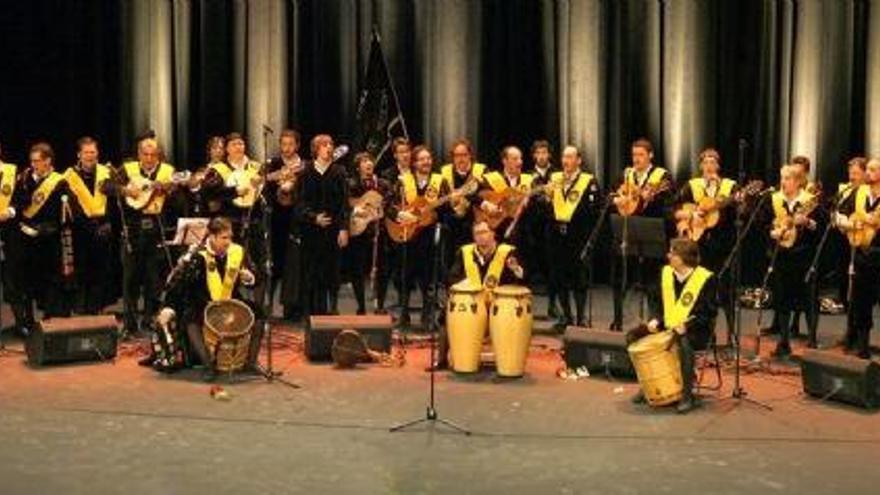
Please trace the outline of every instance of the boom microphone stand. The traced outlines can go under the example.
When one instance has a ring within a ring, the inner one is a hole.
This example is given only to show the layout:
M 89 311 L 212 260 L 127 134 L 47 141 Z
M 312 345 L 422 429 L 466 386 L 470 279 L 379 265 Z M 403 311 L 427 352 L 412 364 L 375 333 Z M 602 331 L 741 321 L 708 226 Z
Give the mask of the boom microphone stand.
M 470 431 L 454 423 L 439 417 L 435 407 L 435 376 L 436 370 L 435 361 L 436 343 L 438 330 L 436 320 L 436 310 L 439 290 L 437 290 L 440 267 L 440 253 L 441 225 L 438 221 L 435 227 L 434 243 L 436 248 L 433 260 L 432 284 L 434 288 L 428 310 L 430 330 L 431 334 L 430 343 L 430 370 L 429 399 L 425 417 L 413 420 L 390 428 L 390 432 L 399 432 L 424 423 L 435 425 L 438 423 L 446 426 L 455 432 L 463 434 L 467 436 L 472 435 Z

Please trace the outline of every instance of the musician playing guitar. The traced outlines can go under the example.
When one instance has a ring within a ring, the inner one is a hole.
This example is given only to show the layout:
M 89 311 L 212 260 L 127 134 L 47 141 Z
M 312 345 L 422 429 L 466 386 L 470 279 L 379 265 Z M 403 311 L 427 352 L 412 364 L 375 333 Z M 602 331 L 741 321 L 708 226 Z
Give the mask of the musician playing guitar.
M 533 178 L 531 174 L 522 172 L 522 151 L 515 146 L 505 146 L 501 153 L 502 171 L 489 172 L 484 175 L 480 195 L 483 199 L 478 204 L 479 209 L 476 215 L 477 219 L 487 221 L 494 229 L 499 237 L 519 246 L 516 234 L 507 231 L 515 217 L 522 214 L 527 206 Z
M 666 219 L 671 218 L 671 209 L 674 198 L 672 191 L 672 178 L 667 170 L 653 164 L 653 145 L 646 139 L 637 139 L 631 146 L 632 166 L 625 169 L 623 179 L 613 200 L 616 212 L 622 216 L 637 216 Z M 621 286 L 622 256 L 615 256 L 615 261 L 612 265 L 612 277 L 614 293 L 614 318 L 610 328 L 620 331 L 622 327 L 624 290 Z M 649 287 L 656 283 L 656 277 L 662 264 L 660 260 L 642 260 L 641 264 L 634 256 L 628 262 L 628 266 L 636 268 L 637 277 L 628 276 L 628 281 L 639 280 L 643 287 Z M 667 224 L 667 233 L 670 237 L 675 231 Z
M 791 354 L 790 341 L 794 312 L 803 311 L 806 316 L 809 333 L 809 345 L 815 348 L 818 317 L 818 303 L 804 281 L 822 231 L 821 225 L 824 221 L 818 198 L 806 190 L 807 182 L 801 167 L 786 165 L 781 168 L 781 190 L 773 193 L 769 201 L 765 202 L 761 216 L 766 224 L 775 255 L 771 255 L 774 320 L 780 332 L 779 342 L 774 352 L 775 357 L 786 358 Z
M 433 158 L 431 151 L 426 147 L 421 145 L 415 147 L 412 154 L 414 162 L 412 172 L 401 174 L 393 188 L 393 194 L 386 210 L 386 217 L 401 225 L 419 225 L 419 215 L 410 208 L 415 204 L 422 203 L 431 204 L 450 193 L 449 186 L 440 174 L 432 172 Z M 405 329 L 410 325 L 409 302 L 413 282 L 417 283 L 421 292 L 423 301 L 429 301 L 430 280 L 435 250 L 434 241 L 434 228 L 423 228 L 399 246 L 401 250 L 400 299 L 401 314 L 398 319 L 398 324 Z M 427 305 L 423 305 L 423 323 L 429 309 Z M 447 215 L 448 211 L 443 207 L 439 214 Z
M 161 287 L 161 277 L 165 252 L 163 248 L 164 241 L 163 222 L 167 197 L 172 190 L 172 181 L 175 170 L 173 166 L 162 161 L 163 153 L 156 139 L 151 135 L 141 139 L 137 146 L 137 161 L 125 161 L 117 179 L 117 193 L 127 198 L 137 198 L 144 193 L 138 183 L 145 180 L 151 181 L 153 191 L 143 207 L 135 208 L 127 201 L 123 206 L 129 241 L 130 250 L 123 246 L 123 292 L 125 333 L 135 334 L 148 327 L 151 319 L 158 309 L 158 299 Z M 144 307 L 140 321 L 138 317 L 138 302 L 142 295 L 144 300 Z
M 854 245 L 852 254 L 854 270 L 853 287 L 850 313 L 851 329 L 844 341 L 844 350 L 848 353 L 856 353 L 861 359 L 870 359 L 870 334 L 873 324 L 872 310 L 880 298 L 880 238 L 877 234 L 877 230 L 880 226 L 880 160 L 873 159 L 867 162 L 865 173 L 865 183 L 857 187 L 840 206 L 839 211 L 836 215 L 836 222 L 839 228 L 846 233 Z
M 697 242 L 699 247 L 701 264 L 716 273 L 720 271 L 736 239 L 736 225 L 737 202 L 733 201 L 740 189 L 735 181 L 721 176 L 720 154 L 714 148 L 707 148 L 699 154 L 700 175 L 688 181 L 680 190 L 676 199 L 677 207 L 674 216 L 679 227 L 679 234 L 688 237 Z M 734 299 L 725 284 L 721 284 L 718 296 L 720 305 L 724 310 L 728 326 L 728 332 L 732 331 Z M 710 205 L 705 209 L 700 205 Z
M 453 143 L 450 152 L 451 163 L 446 164 L 441 167 L 441 174 L 449 190 L 455 190 L 461 187 L 470 180 L 482 181 L 486 170 L 485 164 L 474 162 L 474 148 L 468 140 L 462 138 Z M 445 224 L 449 230 L 447 252 L 452 253 L 471 240 L 471 228 L 474 220 L 474 216 L 471 206 L 480 203 L 476 192 L 469 195 L 463 196 L 450 203 L 452 215 L 447 216 Z
M 386 287 L 385 281 L 378 275 L 384 269 L 385 257 L 384 248 L 385 244 L 385 231 L 381 224 L 385 200 L 391 196 L 391 185 L 374 173 L 375 161 L 369 153 L 363 152 L 357 154 L 354 159 L 357 170 L 357 175 L 348 179 L 350 197 L 352 225 L 350 242 L 344 253 L 344 264 L 355 295 L 358 315 L 366 314 L 365 286 L 364 281 L 367 276 L 374 282 L 374 296 L 377 304 L 376 311 L 379 315 L 385 313 L 384 307 Z M 357 227 L 356 222 L 362 222 L 365 226 Z M 375 198 L 378 204 L 370 199 Z

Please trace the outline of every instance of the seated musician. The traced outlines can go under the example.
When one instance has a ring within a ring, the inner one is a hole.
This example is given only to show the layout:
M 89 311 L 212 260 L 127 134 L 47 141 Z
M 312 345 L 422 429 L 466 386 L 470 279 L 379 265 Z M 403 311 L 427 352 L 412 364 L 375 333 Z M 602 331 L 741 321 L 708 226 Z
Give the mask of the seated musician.
M 243 246 L 232 241 L 233 229 L 231 222 L 223 217 L 216 217 L 208 224 L 208 233 L 203 246 L 199 246 L 196 251 L 185 254 L 169 277 L 165 290 L 163 307 L 156 317 L 157 331 L 153 338 L 153 354 L 140 363 L 165 370 L 172 370 L 184 364 L 179 361 L 170 366 L 170 360 L 175 357 L 168 355 L 176 350 L 164 346 L 158 333 L 176 323 L 178 342 L 185 336 L 185 341 L 189 348 L 189 354 L 184 356 L 184 361 L 191 363 L 194 358 L 205 367 L 204 376 L 206 380 L 214 379 L 215 371 L 205 345 L 203 334 L 203 320 L 205 308 L 210 302 L 233 299 L 237 299 L 247 303 L 241 292 L 242 286 L 253 286 L 255 278 Z M 259 352 L 261 332 L 260 325 L 254 325 L 251 333 L 250 346 L 245 369 L 253 369 Z
M 650 310 L 653 317 L 646 323 L 627 333 L 627 342 L 632 343 L 650 334 L 662 331 L 676 331 L 680 357 L 683 389 L 681 399 L 677 407 L 678 413 L 686 413 L 696 406 L 693 396 L 693 380 L 695 373 L 695 350 L 705 349 L 713 332 L 717 310 L 715 298 L 715 278 L 712 272 L 699 265 L 699 248 L 695 242 L 684 238 L 677 238 L 672 241 L 667 255 L 668 263 L 661 271 L 659 290 L 651 291 Z M 633 403 L 643 403 L 647 400 L 642 390 L 633 399 Z
M 516 249 L 511 245 L 497 242 L 494 232 L 485 221 L 478 221 L 473 224 L 472 233 L 474 242 L 461 247 L 447 276 L 447 285 L 450 286 L 466 280 L 472 284 L 490 290 L 501 285 L 525 285 L 525 271 L 515 255 Z M 442 326 L 440 338 L 438 361 L 436 365 L 438 369 L 446 369 L 448 365 L 448 335 L 446 329 Z

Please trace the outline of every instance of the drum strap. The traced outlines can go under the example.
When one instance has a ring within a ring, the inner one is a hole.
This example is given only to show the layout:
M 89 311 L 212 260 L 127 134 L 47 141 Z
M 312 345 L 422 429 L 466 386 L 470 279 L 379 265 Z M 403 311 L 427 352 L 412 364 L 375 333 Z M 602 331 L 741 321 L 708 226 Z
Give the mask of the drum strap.
M 663 268 L 661 279 L 665 329 L 672 329 L 686 322 L 697 299 L 706 282 L 711 277 L 712 272 L 700 266 L 696 267 L 682 289 L 681 294 L 676 299 L 674 284 L 675 277 L 672 267 L 667 265 Z
M 481 281 L 480 271 L 474 258 L 476 247 L 474 243 L 461 246 L 466 278 L 471 282 L 476 285 L 491 289 L 498 285 L 509 253 L 513 250 L 513 246 L 506 244 L 499 244 L 489 265 L 485 275 Z
M 242 246 L 234 243 L 227 248 L 227 257 L 224 275 L 222 279 L 218 271 L 215 256 L 206 249 L 199 252 L 206 262 L 206 281 L 210 296 L 212 301 L 227 300 L 231 298 L 232 294 L 244 256 L 244 250 Z

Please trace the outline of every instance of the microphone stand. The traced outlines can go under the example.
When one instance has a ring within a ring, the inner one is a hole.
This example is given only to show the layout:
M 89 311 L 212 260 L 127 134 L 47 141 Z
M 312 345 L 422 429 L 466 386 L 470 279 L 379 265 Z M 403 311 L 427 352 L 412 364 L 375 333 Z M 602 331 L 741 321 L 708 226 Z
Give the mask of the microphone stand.
M 593 276 L 593 257 L 595 244 L 610 210 L 612 203 L 611 199 L 614 195 L 614 193 L 608 195 L 608 199 L 603 206 L 595 225 L 579 255 L 579 259 L 584 262 L 588 271 L 587 304 L 587 327 L 592 329 L 593 298 L 592 294 Z
M 731 297 L 735 297 L 735 303 L 733 315 L 734 323 L 733 327 L 734 363 L 734 385 L 731 394 L 727 399 L 735 399 L 737 406 L 744 401 L 768 410 L 772 410 L 772 406 L 750 398 L 741 384 L 742 309 L 736 298 L 737 291 L 740 283 L 742 266 L 741 253 L 744 238 L 748 235 L 761 208 L 772 191 L 772 187 L 762 195 L 744 226 L 742 220 L 742 213 L 738 212 L 735 224 L 737 229 L 737 238 L 734 246 L 717 276 L 719 280 L 729 271 L 731 271 Z M 757 337 L 760 341 L 760 327 Z M 741 145 L 741 156 L 744 151 Z
M 827 223 L 818 244 L 809 268 L 804 278 L 804 283 L 810 285 L 810 306 L 808 310 L 813 317 L 816 324 L 810 326 L 808 347 L 814 349 L 818 347 L 816 327 L 818 323 L 818 314 L 816 314 L 816 308 L 818 287 L 817 272 L 819 262 L 830 232 L 836 226 L 832 216 Z M 835 197 L 832 203 L 832 212 L 836 212 L 839 206 L 840 199 L 842 196 L 839 192 Z
M 273 370 L 273 326 L 269 321 L 273 303 L 273 294 L 271 293 L 273 268 L 271 246 L 271 226 L 269 221 L 272 208 L 261 191 L 258 201 L 262 201 L 262 214 L 261 218 L 263 242 L 264 272 L 264 282 L 270 289 L 261 291 L 261 301 L 254 301 L 262 307 L 262 334 L 265 338 L 266 352 L 266 365 L 255 362 L 254 369 L 256 373 L 270 383 L 277 382 L 294 389 L 300 389 L 300 385 L 281 378 L 283 372 Z
M 440 245 L 441 223 L 436 222 L 434 242 L 436 251 L 432 261 L 432 278 L 431 283 L 433 289 L 428 310 L 428 329 L 431 333 L 430 344 L 430 362 L 429 401 L 426 407 L 426 416 L 391 427 L 390 432 L 399 432 L 424 423 L 428 423 L 432 425 L 440 424 L 449 428 L 454 432 L 470 436 L 472 432 L 450 421 L 440 418 L 435 408 L 435 375 L 437 366 L 434 365 L 435 361 L 436 344 L 438 329 L 436 313 L 439 292 L 437 289 L 440 270 L 441 249 Z

